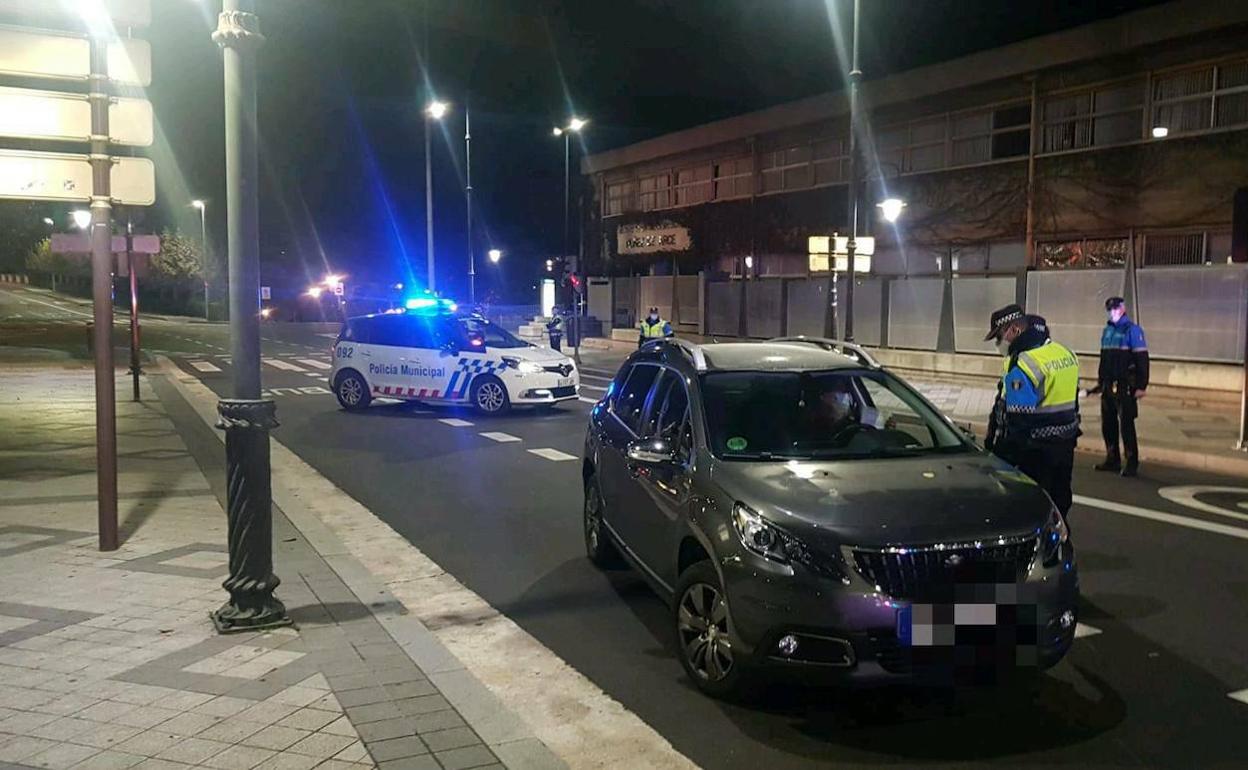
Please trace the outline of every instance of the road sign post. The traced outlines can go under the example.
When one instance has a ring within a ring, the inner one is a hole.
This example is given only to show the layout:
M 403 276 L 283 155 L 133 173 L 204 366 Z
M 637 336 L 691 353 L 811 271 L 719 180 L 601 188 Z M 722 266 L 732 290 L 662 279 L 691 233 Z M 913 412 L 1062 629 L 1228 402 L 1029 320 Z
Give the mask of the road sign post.
M 231 346 L 234 375 L 232 397 L 218 401 L 219 426 L 225 430 L 228 486 L 227 512 L 229 575 L 223 584 L 230 597 L 212 616 L 217 631 L 227 633 L 292 624 L 283 605 L 273 594 L 281 580 L 273 573 L 269 431 L 277 425 L 274 401 L 260 398 L 259 292 L 256 97 L 255 52 L 264 41 L 251 0 L 224 0 L 218 28 L 211 37 L 223 49 L 226 131 L 227 228 Z

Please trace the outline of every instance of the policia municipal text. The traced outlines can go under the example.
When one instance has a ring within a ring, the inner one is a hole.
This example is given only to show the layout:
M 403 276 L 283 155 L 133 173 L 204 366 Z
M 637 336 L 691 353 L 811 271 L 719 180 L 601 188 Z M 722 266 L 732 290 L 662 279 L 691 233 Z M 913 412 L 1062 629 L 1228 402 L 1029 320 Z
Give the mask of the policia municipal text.
M 1078 405 L 1078 359 L 1072 351 L 1050 339 L 1047 324 L 1041 316 L 1027 315 L 1019 305 L 1009 305 L 992 313 L 990 331 L 984 340 L 995 340 L 999 351 L 1005 356 L 1004 371 L 990 420 L 985 445 L 988 450 L 1019 468 L 1043 488 L 1064 517 L 1072 506 L 1071 480 L 1076 442 L 1081 432 Z

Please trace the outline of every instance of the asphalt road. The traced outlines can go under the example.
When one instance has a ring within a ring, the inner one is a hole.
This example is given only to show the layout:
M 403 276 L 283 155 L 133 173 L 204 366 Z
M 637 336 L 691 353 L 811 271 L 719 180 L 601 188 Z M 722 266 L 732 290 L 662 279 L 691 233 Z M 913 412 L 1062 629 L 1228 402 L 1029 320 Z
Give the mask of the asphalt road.
M 521 412 L 488 420 L 466 412 L 388 404 L 354 415 L 339 410 L 325 382 L 330 340 L 319 330 L 297 325 L 264 326 L 264 385 L 278 404 L 279 427 L 274 436 L 367 507 L 456 577 L 669 739 L 680 752 L 707 768 L 786 768 L 988 764 L 1039 767 L 1244 767 L 1248 758 L 1248 527 L 1248 482 L 1152 465 L 1135 481 L 1092 473 L 1081 458 L 1071 522 L 1079 556 L 1084 600 L 1081 635 L 1067 659 L 1043 678 L 1033 698 L 1019 691 L 946 693 L 900 688 L 860 691 L 775 687 L 749 705 L 730 705 L 704 698 L 691 687 L 674 657 L 665 607 L 631 571 L 600 572 L 583 555 L 579 458 L 589 404 L 575 401 L 552 412 Z M 227 394 L 231 369 L 223 327 L 172 323 L 157 336 L 177 364 L 220 394 Z M 586 357 L 586 396 L 597 396 L 620 358 L 602 355 Z M 1236 488 L 1229 492 L 1174 489 L 1194 486 Z

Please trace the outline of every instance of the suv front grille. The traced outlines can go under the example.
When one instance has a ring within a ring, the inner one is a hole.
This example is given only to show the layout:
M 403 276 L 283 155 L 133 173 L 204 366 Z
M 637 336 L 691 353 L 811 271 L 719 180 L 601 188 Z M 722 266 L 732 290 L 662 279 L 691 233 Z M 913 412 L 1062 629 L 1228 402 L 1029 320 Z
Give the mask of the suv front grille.
M 1030 565 L 1036 549 L 1035 535 L 978 544 L 878 549 L 856 548 L 853 552 L 855 566 L 860 575 L 892 598 L 911 599 L 929 587 L 956 580 L 960 571 L 971 570 L 976 580 L 1016 581 Z

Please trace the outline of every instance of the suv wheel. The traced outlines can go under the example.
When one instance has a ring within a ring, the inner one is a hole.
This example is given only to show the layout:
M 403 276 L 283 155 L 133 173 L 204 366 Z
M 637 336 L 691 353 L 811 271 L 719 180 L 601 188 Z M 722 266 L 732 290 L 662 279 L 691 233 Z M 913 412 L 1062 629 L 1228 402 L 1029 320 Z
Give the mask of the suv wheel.
M 585 544 L 587 555 L 591 562 L 601 568 L 619 567 L 622 560 L 602 521 L 603 501 L 595 476 L 590 476 L 585 482 L 584 507 L 583 511 Z
M 367 384 L 361 376 L 356 372 L 348 370 L 340 374 L 334 388 L 335 396 L 342 407 L 348 411 L 359 411 L 367 408 L 371 401 L 371 397 Z
M 505 386 L 498 378 L 491 376 L 479 376 L 473 380 L 470 391 L 470 395 L 473 406 L 480 413 L 491 415 L 504 414 L 510 407 L 509 397 Z
M 749 688 L 749 678 L 745 663 L 736 656 L 731 637 L 731 624 L 726 597 L 718 575 L 709 561 L 700 561 L 690 566 L 680 576 L 675 593 L 677 600 L 673 614 L 680 660 L 687 674 L 701 691 L 716 698 L 735 699 L 746 694 Z

